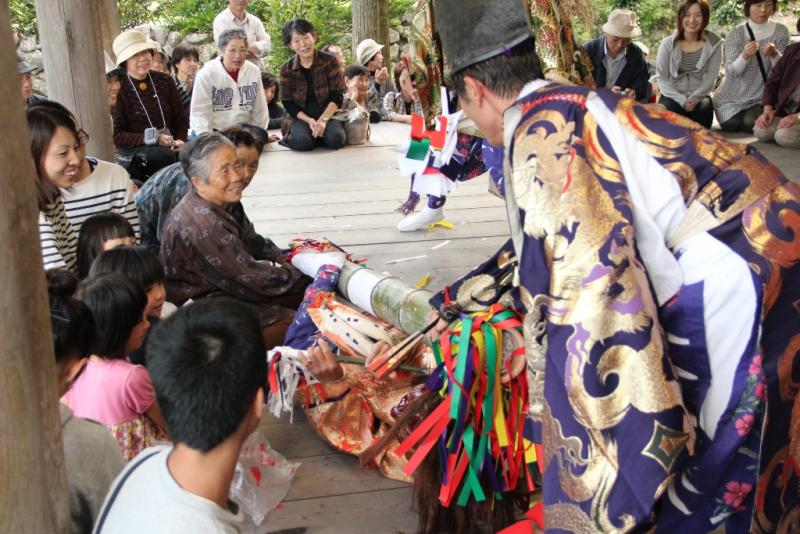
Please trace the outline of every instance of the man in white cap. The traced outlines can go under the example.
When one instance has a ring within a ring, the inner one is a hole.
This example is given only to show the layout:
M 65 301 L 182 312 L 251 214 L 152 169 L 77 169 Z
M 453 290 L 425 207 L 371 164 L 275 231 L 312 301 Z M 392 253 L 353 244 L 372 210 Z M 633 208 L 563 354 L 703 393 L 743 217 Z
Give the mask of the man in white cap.
M 522 434 L 542 447 L 537 460 L 542 471 L 541 502 L 546 532 L 768 532 L 793 523 L 799 504 L 800 397 L 798 387 L 800 324 L 800 189 L 754 149 L 728 140 L 677 114 L 657 112 L 602 87 L 562 86 L 543 81 L 526 10 L 520 0 L 437 0 L 434 5 L 442 47 L 461 107 L 493 145 L 505 147 L 505 194 L 511 238 L 498 254 L 434 298 L 431 304 L 453 301 L 469 306 L 499 303 L 517 312 L 523 324 L 527 362 L 528 419 Z M 488 466 L 474 465 L 476 480 L 489 480 Z
M 21 89 L 22 98 L 28 108 L 47 99 L 43 96 L 37 95 L 33 93 L 33 80 L 32 75 L 38 71 L 36 67 L 24 62 L 20 61 L 17 66 Z
M 625 9 L 615 9 L 610 14 L 608 20 L 603 26 L 604 35 L 585 44 L 584 47 L 592 63 L 592 74 L 598 86 L 605 87 L 617 93 L 632 97 L 641 102 L 647 102 L 651 94 L 650 77 L 646 61 L 641 49 L 632 43 L 632 39 L 641 35 L 636 14 L 632 11 Z
M 366 68 L 369 72 L 370 84 L 370 90 L 374 89 L 377 92 L 381 103 L 388 92 L 395 91 L 386 66 L 384 66 L 384 58 L 382 53 L 383 45 L 378 44 L 374 39 L 365 39 L 359 43 L 356 49 L 356 62 Z
M 246 11 L 250 0 L 229 0 L 228 7 L 219 13 L 213 21 L 213 33 L 214 43 L 218 42 L 221 34 L 227 30 L 240 30 L 245 32 L 248 44 L 247 59 L 261 68 L 261 58 L 269 54 L 271 50 L 271 37 L 265 30 L 263 22 L 256 16 Z

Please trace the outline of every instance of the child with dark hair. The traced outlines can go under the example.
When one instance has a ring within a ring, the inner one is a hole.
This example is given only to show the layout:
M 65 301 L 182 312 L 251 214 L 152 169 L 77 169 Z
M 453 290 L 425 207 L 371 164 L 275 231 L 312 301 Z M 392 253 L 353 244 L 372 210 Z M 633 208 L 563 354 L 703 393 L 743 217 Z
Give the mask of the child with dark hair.
M 268 129 L 279 129 L 283 118 L 286 113 L 285 109 L 281 106 L 276 97 L 279 90 L 279 83 L 277 77 L 272 74 L 264 71 L 261 76 L 262 85 L 269 112 L 269 118 Z
M 162 445 L 146 450 L 124 470 L 110 491 L 95 527 L 95 534 L 191 532 L 243 532 L 248 525 L 245 515 L 228 498 L 235 467 L 243 443 L 258 426 L 263 411 L 265 378 L 267 371 L 258 319 L 248 306 L 229 298 L 213 298 L 200 301 L 181 309 L 157 327 L 148 342 L 149 364 L 158 400 L 174 445 Z
M 123 246 L 104 251 L 99 254 L 92 265 L 89 275 L 93 276 L 105 273 L 119 273 L 138 284 L 145 292 L 147 296 L 147 304 L 145 313 L 149 320 L 157 320 L 161 319 L 166 301 L 166 292 L 163 284 L 165 276 L 163 265 L 159 257 L 153 252 L 144 247 L 134 246 Z
M 165 275 L 163 265 L 159 257 L 155 253 L 144 247 L 132 246 L 123 246 L 102 252 L 93 263 L 89 275 L 93 276 L 105 273 L 118 273 L 138 284 L 145 292 L 147 296 L 147 303 L 145 314 L 151 324 L 151 329 L 162 317 L 170 315 L 177 309 L 175 305 L 166 301 L 166 290 L 164 284 Z M 130 361 L 135 364 L 146 365 L 145 343 L 140 348 L 131 352 L 128 356 Z
M 80 279 L 86 278 L 95 259 L 102 252 L 123 245 L 136 245 L 136 238 L 134 229 L 125 217 L 113 212 L 107 212 L 92 216 L 84 222 L 78 237 L 77 254 L 77 269 Z
M 95 322 L 96 342 L 83 372 L 62 400 L 79 416 L 93 419 L 107 426 L 113 433 L 126 460 L 130 460 L 161 436 L 164 425 L 149 375 L 145 367 L 130 363 L 125 355 L 140 347 L 149 327 L 149 322 L 145 314 L 147 298 L 141 287 L 121 274 L 105 273 L 89 277 L 79 288 L 77 295 L 93 313 Z
M 62 436 L 70 513 L 70 532 L 90 532 L 96 519 L 105 495 L 114 479 L 125 465 L 114 439 L 107 429 L 97 423 L 74 416 L 71 409 L 59 402 Z M 64 395 L 81 372 L 91 351 L 95 335 L 92 313 L 86 305 L 72 296 L 79 282 L 75 275 L 65 269 L 54 269 L 46 272 L 50 307 L 51 329 L 56 362 L 59 395 Z

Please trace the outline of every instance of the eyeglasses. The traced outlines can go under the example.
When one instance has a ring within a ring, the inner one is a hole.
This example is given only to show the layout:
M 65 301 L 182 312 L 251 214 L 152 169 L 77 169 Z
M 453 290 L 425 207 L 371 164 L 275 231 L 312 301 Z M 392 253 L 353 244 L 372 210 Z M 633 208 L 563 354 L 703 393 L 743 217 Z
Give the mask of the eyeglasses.
M 81 129 L 79 130 L 78 131 L 78 140 L 81 145 L 87 145 L 90 139 L 90 135 L 83 130 Z

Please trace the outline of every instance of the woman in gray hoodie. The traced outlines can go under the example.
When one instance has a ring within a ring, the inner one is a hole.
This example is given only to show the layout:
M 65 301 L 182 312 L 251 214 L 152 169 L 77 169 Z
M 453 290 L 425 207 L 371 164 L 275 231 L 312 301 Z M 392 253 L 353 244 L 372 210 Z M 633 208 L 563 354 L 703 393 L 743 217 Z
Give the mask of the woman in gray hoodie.
M 710 94 L 713 89 L 720 70 L 722 55 L 721 51 L 722 39 L 706 29 L 709 21 L 710 12 L 708 0 L 686 0 L 678 7 L 676 31 L 662 40 L 658 50 L 657 61 L 658 82 L 661 95 L 659 102 L 669 110 L 687 117 L 707 128 L 712 126 L 714 108 Z

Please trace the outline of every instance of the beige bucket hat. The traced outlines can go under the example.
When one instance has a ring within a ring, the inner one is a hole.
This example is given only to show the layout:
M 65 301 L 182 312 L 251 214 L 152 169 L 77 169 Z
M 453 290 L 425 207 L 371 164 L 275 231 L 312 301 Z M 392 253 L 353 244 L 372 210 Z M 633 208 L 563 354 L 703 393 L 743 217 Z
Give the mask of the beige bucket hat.
M 379 51 L 383 49 L 383 45 L 378 44 L 374 39 L 365 39 L 358 44 L 356 51 L 356 62 L 364 67 Z
M 143 32 L 136 30 L 129 30 L 122 33 L 114 39 L 113 46 L 113 52 L 117 59 L 117 65 L 121 64 L 125 61 L 138 53 L 148 49 L 153 50 L 158 50 L 158 43 L 147 38 Z
M 624 38 L 635 38 L 642 34 L 637 22 L 637 15 L 633 11 L 625 9 L 615 9 L 610 14 L 608 20 L 602 27 L 604 32 L 617 37 Z

